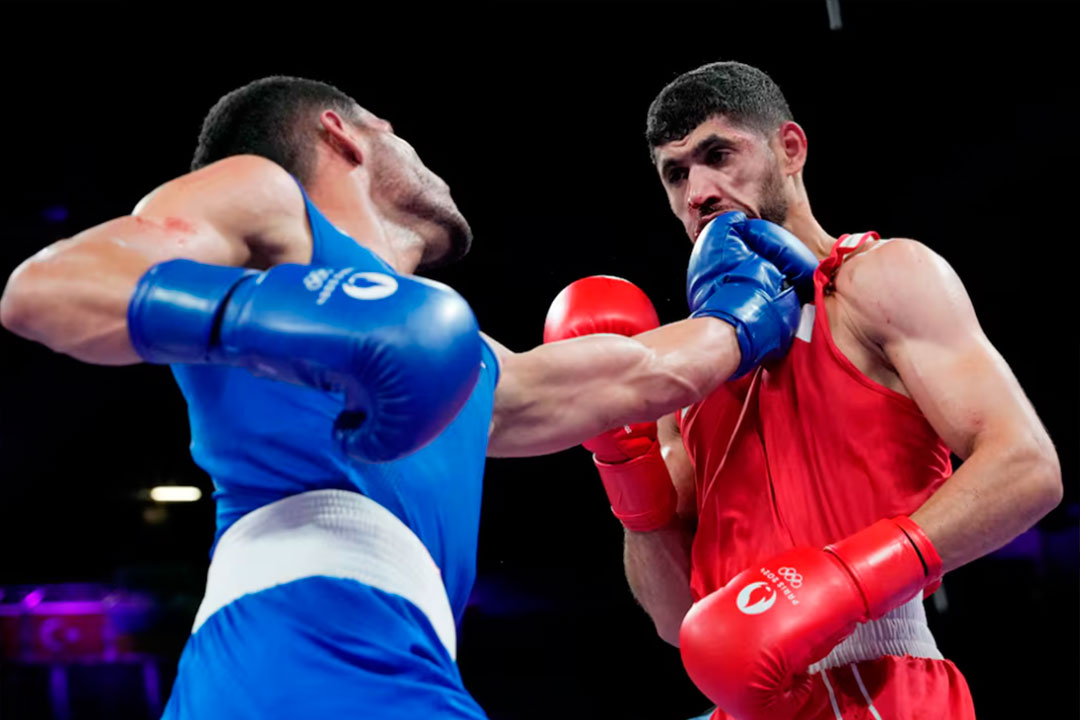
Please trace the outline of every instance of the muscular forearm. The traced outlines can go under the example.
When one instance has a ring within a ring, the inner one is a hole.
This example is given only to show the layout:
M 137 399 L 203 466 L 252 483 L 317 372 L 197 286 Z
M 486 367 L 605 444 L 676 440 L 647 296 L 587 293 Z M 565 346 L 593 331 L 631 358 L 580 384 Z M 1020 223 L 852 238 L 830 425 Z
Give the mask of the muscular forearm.
M 731 375 L 739 363 L 740 351 L 733 327 L 721 320 L 707 317 L 680 321 L 631 338 L 609 335 L 592 335 L 538 347 L 526 353 L 501 357 L 503 374 L 497 392 L 489 451 L 491 456 L 526 456 L 555 452 L 580 443 L 608 429 L 631 423 L 649 421 L 702 399 Z
M 608 335 L 579 338 L 572 342 L 596 345 L 587 351 L 577 376 L 567 376 L 568 383 L 562 390 L 565 396 L 564 410 L 570 402 L 588 410 L 580 416 L 564 415 L 564 421 L 571 425 L 576 419 L 584 426 L 574 434 L 581 436 L 572 445 L 607 429 L 634 422 L 651 421 L 702 399 L 732 375 L 739 363 L 740 351 L 734 328 L 726 322 L 715 318 L 703 317 L 672 323 L 628 339 Z M 615 350 L 615 343 L 630 345 L 623 353 Z
M 689 582 L 692 535 L 682 519 L 677 516 L 665 527 L 651 532 L 625 532 L 624 563 L 627 579 L 634 596 L 653 620 L 659 636 L 670 644 L 677 646 L 681 622 L 692 604 Z
M 701 400 L 734 373 L 741 359 L 741 354 L 734 327 L 721 319 L 701 317 L 667 325 L 652 331 L 635 336 L 635 340 L 643 345 L 652 353 L 653 359 L 651 370 L 657 377 L 672 378 L 676 381 L 668 384 L 667 392 L 663 397 L 663 415 Z
M 132 292 L 139 278 L 155 263 L 179 257 L 189 257 L 222 264 L 238 264 L 239 259 L 208 248 L 220 247 L 220 243 L 209 242 L 193 229 L 182 229 L 133 217 L 123 217 L 92 228 L 71 239 L 58 242 L 24 262 L 10 277 L 0 301 L 0 321 L 12 332 L 83 361 L 97 364 L 116 365 L 140 362 L 128 338 L 126 314 Z
M 922 527 L 942 558 L 945 571 L 961 566 L 1002 546 L 1033 525 L 1060 501 L 1062 489 L 1058 458 L 1045 437 L 1025 442 L 1016 440 L 987 441 L 976 448 L 954 475 L 911 517 Z

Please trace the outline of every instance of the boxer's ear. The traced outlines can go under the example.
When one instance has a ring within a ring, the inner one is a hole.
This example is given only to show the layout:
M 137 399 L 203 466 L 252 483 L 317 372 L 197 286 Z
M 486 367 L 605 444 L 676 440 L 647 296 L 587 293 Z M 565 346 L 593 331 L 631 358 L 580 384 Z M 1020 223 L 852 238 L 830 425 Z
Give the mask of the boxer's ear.
M 321 113 L 319 119 L 323 129 L 326 133 L 329 141 L 335 149 L 357 165 L 362 165 L 364 161 L 364 152 L 359 130 L 350 122 L 333 110 L 327 109 Z
M 798 124 L 792 121 L 782 123 L 777 132 L 774 148 L 777 154 L 781 169 L 785 175 L 793 175 L 801 171 L 805 165 L 808 145 L 805 132 Z

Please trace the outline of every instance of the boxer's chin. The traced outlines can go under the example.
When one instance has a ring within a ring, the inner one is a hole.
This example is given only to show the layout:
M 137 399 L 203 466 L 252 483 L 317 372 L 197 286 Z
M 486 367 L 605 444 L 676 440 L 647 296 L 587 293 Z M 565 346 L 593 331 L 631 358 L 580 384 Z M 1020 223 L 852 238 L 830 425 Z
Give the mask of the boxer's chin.
M 432 214 L 428 219 L 431 226 L 431 235 L 426 244 L 420 267 L 425 269 L 447 265 L 463 258 L 471 250 L 472 238 L 472 231 L 466 220 L 455 208 L 452 212 L 444 209 Z

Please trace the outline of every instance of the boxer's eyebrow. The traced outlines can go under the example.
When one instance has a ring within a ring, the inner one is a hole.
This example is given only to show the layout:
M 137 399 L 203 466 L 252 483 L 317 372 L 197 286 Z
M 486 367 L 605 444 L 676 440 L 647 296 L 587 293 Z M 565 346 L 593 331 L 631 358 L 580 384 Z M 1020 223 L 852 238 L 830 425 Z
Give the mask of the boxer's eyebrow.
M 668 172 L 671 168 L 680 166 L 682 164 L 679 160 L 672 158 L 666 158 L 661 164 L 660 171 L 662 175 L 666 177 Z
M 737 148 L 737 143 L 729 138 L 714 134 L 712 134 L 698 142 L 690 153 L 691 156 L 697 159 L 704 155 L 709 151 L 716 148 L 728 150 L 733 150 Z
M 735 150 L 739 145 L 733 140 L 729 138 L 715 134 L 711 134 L 698 142 L 684 157 L 688 157 L 694 161 L 698 161 L 711 150 L 718 148 L 728 150 Z M 684 159 L 680 158 L 667 158 L 661 164 L 660 169 L 661 173 L 665 175 L 670 168 L 680 166 L 684 164 Z

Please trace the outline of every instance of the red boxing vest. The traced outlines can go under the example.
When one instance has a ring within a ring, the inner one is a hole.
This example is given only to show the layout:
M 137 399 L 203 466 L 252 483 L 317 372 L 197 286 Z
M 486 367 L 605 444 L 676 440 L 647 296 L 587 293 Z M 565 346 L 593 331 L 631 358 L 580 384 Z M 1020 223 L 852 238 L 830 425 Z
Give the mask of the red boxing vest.
M 684 410 L 680 424 L 683 440 L 695 471 L 698 523 L 692 551 L 691 590 L 695 601 L 726 584 L 731 578 L 755 562 L 796 546 L 820 547 L 855 533 L 880 519 L 913 513 L 951 474 L 950 452 L 912 400 L 865 377 L 835 346 L 822 300 L 845 257 L 877 233 L 842 236 L 815 272 L 815 304 L 804 306 L 798 334 L 789 353 L 781 361 L 720 387 L 705 400 Z

